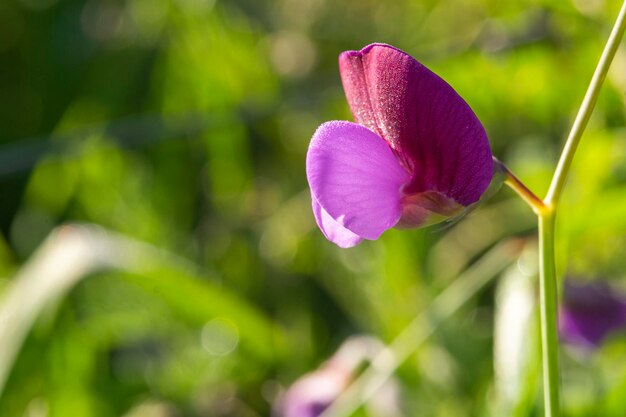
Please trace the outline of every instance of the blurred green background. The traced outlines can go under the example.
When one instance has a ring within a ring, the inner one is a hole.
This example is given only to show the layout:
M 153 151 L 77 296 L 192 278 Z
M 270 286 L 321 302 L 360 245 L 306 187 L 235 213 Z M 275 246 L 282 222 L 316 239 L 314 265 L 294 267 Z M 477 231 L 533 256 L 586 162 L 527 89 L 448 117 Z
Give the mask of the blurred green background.
M 389 342 L 468 266 L 488 255 L 500 240 L 514 236 L 522 257 L 512 256 L 502 277 L 516 276 L 534 285 L 535 222 L 531 211 L 506 188 L 455 226 L 409 231 L 389 231 L 379 240 L 344 251 L 327 242 L 314 224 L 304 169 L 308 141 L 317 126 L 326 120 L 351 119 L 337 70 L 338 53 L 374 42 L 390 43 L 410 53 L 448 81 L 464 97 L 484 123 L 496 155 L 538 194 L 545 193 L 559 152 L 620 5 L 618 0 L 452 0 L 448 1 L 306 0 L 1 0 L 0 5 L 0 297 L 50 233 L 66 222 L 91 223 L 152 247 L 140 267 L 103 268 L 90 273 L 38 317 L 14 363 L 0 401 L 0 417 L 89 416 L 268 416 L 279 393 L 303 374 L 317 368 L 349 335 L 367 333 Z M 499 314 L 500 286 L 496 278 L 410 356 L 397 373 L 403 416 L 458 416 L 541 415 L 535 354 L 513 362 L 517 382 L 500 382 L 494 367 L 494 319 Z M 626 47 L 621 46 L 575 161 L 559 220 L 559 260 L 561 275 L 609 279 L 620 288 L 626 269 Z M 563 372 L 565 416 L 625 416 L 626 410 L 626 342 L 618 334 L 593 353 L 564 349 Z M 520 351 L 537 351 L 534 326 L 529 326 Z M 499 383 L 524 386 L 503 394 Z M 69 267 L 61 258 L 57 272 Z

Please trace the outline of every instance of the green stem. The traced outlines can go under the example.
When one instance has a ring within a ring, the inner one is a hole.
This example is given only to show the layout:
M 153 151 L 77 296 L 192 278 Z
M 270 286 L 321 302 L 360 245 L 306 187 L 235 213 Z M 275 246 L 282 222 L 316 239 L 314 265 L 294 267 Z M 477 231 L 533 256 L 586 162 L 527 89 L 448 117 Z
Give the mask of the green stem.
M 501 162 L 497 158 L 493 157 L 493 159 L 496 169 L 504 175 L 504 183 L 510 187 L 514 191 L 529 205 L 538 216 L 546 209 L 544 202 L 538 197 L 521 181 Z
M 539 223 L 540 267 L 540 302 L 541 336 L 545 414 L 546 417 L 559 417 L 560 412 L 559 395 L 559 378 L 557 326 L 557 288 L 555 264 L 555 224 L 556 208 L 578 145 L 591 115 L 599 94 L 602 85 L 626 28 L 626 1 L 624 1 L 615 24 L 602 54 L 566 142 L 553 177 L 547 196 L 543 201 L 543 207 L 535 204 L 530 204 L 538 215 Z M 514 181 L 509 177 L 509 181 Z
M 540 306 L 541 338 L 543 370 L 545 417 L 559 417 L 559 382 L 557 324 L 557 293 L 554 246 L 555 222 L 555 210 L 545 210 L 539 216 L 540 276 Z
M 563 189 L 575 152 L 593 110 L 599 94 L 600 89 L 626 29 L 626 0 L 623 4 L 595 71 L 580 108 L 568 137 L 555 172 L 546 198 L 544 201 L 548 206 L 556 205 Z

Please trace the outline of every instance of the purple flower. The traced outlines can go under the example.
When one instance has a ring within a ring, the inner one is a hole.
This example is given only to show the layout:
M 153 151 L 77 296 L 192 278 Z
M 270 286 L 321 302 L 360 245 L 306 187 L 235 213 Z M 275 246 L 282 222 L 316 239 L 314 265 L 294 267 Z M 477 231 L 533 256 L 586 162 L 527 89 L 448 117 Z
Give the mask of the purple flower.
M 286 392 L 281 400 L 277 409 L 274 414 L 281 417 L 318 417 L 341 393 L 346 387 L 349 381 L 350 376 L 350 372 L 340 367 L 327 366 L 305 375 L 293 384 Z
M 439 222 L 461 213 L 465 208 L 477 202 L 488 187 L 493 176 L 492 154 L 484 128 L 466 102 L 443 80 L 409 55 L 389 45 L 372 44 L 359 51 L 346 51 L 339 56 L 340 73 L 347 99 L 357 124 L 344 121 L 333 121 L 322 124 L 313 135 L 307 155 L 307 175 L 312 194 L 313 211 L 318 225 L 327 238 L 341 247 L 353 247 L 365 239 L 375 240 L 386 230 L 393 227 L 406 228 L 420 227 Z
M 383 350 L 384 346 L 376 337 L 365 335 L 349 337 L 331 357 L 316 370 L 306 374 L 296 380 L 274 403 L 273 415 L 277 417 L 318 417 L 341 395 L 353 380 L 357 371 L 367 361 L 371 362 Z M 384 410 L 384 415 L 388 417 L 393 417 L 399 415 L 399 401 L 397 385 L 395 380 L 391 378 L 365 405 L 373 410 Z M 383 415 L 379 412 L 367 413 L 374 415 Z
M 562 339 L 572 344 L 590 348 L 599 346 L 606 336 L 615 331 L 626 327 L 626 298 L 616 294 L 605 282 L 578 283 L 569 279 L 564 285 L 562 301 L 559 313 L 559 331 Z

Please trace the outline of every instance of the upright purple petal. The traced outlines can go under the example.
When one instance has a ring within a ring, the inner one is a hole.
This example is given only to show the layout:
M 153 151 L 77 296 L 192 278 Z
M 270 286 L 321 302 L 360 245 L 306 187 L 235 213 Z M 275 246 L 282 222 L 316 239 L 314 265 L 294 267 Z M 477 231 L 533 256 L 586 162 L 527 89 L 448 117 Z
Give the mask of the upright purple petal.
M 335 121 L 322 124 L 314 134 L 309 147 L 306 164 L 307 175 L 313 198 L 315 211 L 315 200 L 319 205 L 319 211 L 316 217 L 318 223 L 328 238 L 339 245 L 348 245 L 348 240 L 357 238 L 376 239 L 386 230 L 396 225 L 402 213 L 401 200 L 401 188 L 410 178 L 409 174 L 401 167 L 387 143 L 376 134 L 364 127 L 350 122 Z M 332 220 L 356 236 L 349 236 L 343 232 L 339 233 L 336 225 L 330 226 L 331 222 L 326 220 Z M 331 219 L 325 218 L 324 211 Z M 332 233 L 338 233 L 336 239 Z
M 413 175 L 406 193 L 417 193 L 425 191 L 437 191 L 465 206 L 475 203 L 487 188 L 493 176 L 492 154 L 484 128 L 467 103 L 443 80 L 409 55 L 391 46 L 382 44 L 372 44 L 359 51 L 346 51 L 339 56 L 340 73 L 348 101 L 356 121 L 382 136 L 395 151 L 402 163 Z
M 564 340 L 573 344 L 589 347 L 598 346 L 610 333 L 620 329 L 626 329 L 626 299 L 618 295 L 604 282 L 580 283 L 571 280 L 567 280 L 564 285 L 563 298 L 559 313 L 559 333 Z

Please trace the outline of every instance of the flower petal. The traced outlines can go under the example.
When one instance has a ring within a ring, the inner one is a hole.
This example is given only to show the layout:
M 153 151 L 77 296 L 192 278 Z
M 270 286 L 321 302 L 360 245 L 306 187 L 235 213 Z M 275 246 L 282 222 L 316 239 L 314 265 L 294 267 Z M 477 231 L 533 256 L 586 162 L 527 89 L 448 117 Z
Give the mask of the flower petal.
M 322 232 L 328 240 L 336 244 L 342 248 L 349 248 L 358 245 L 363 239 L 341 225 L 336 221 L 322 208 L 313 195 L 312 196 L 312 206 L 314 215 L 317 223 Z
M 318 128 L 311 141 L 307 156 L 307 175 L 313 198 L 321 207 L 318 223 L 325 233 L 332 231 L 336 234 L 338 229 L 329 227 L 330 222 L 325 220 L 324 212 L 339 225 L 361 238 L 376 239 L 386 230 L 394 226 L 398 221 L 402 213 L 400 188 L 410 180 L 409 174 L 402 168 L 389 147 L 382 138 L 364 127 L 350 122 L 335 121 L 325 123 Z M 327 233 L 327 237 L 339 245 L 343 240 L 335 241 Z
M 614 292 L 605 281 L 594 281 L 587 283 L 577 282 L 569 278 L 563 285 L 563 297 L 559 312 L 559 333 L 564 340 L 573 344 L 590 347 L 599 346 L 606 337 L 614 331 L 626 328 L 626 299 Z
M 438 191 L 466 206 L 476 202 L 487 188 L 493 175 L 492 156 L 485 130 L 467 103 L 442 79 L 409 55 L 392 46 L 381 44 L 372 44 L 359 51 L 346 51 L 339 56 L 340 71 L 345 92 L 355 120 L 383 137 L 395 151 L 404 166 L 415 174 L 406 192 Z
M 350 374 L 346 374 L 340 370 L 336 370 L 332 368 L 323 368 L 302 376 L 282 395 L 277 405 L 275 415 L 283 417 L 319 417 L 323 412 L 341 393 L 345 388 L 349 381 Z

